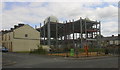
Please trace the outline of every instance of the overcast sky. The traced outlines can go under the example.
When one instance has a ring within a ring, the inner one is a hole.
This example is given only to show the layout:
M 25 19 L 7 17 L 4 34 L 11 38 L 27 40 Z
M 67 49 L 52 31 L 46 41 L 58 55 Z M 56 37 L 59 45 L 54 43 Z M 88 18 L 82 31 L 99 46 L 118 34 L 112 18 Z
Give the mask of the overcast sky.
M 68 20 L 73 20 L 71 19 L 77 20 L 81 17 L 83 18 L 88 17 L 90 20 L 101 21 L 102 28 L 101 26 L 102 35 L 105 36 L 117 35 L 118 33 L 118 2 L 117 0 L 113 2 L 109 2 L 98 0 L 95 2 L 92 1 L 88 2 L 76 2 L 73 0 L 72 1 L 74 2 L 54 2 L 56 1 L 50 2 L 45 1 L 41 2 L 14 2 L 16 1 L 10 2 L 2 2 L 2 4 L 0 4 L 0 7 L 2 7 L 2 13 L 0 10 L 0 14 L 2 14 L 2 20 L 0 20 L 2 23 L 2 29 L 9 29 L 15 25 L 19 24 L 17 23 L 19 22 L 23 22 L 32 26 L 33 27 L 35 27 L 36 24 L 39 28 L 39 23 L 43 23 L 43 22 L 47 17 L 52 15 L 57 17 L 61 23 L 62 22 Z

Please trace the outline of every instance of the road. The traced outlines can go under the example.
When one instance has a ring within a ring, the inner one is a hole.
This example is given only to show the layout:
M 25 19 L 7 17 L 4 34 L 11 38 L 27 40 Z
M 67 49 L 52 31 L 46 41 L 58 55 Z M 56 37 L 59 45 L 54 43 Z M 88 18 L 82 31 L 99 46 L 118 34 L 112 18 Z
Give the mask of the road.
M 37 55 L 36 54 L 20 53 L 3 53 L 3 68 L 118 68 L 118 57 L 110 57 L 112 56 L 95 59 L 76 59 L 72 58 L 74 59 L 69 58 L 54 56 Z
M 0 69 L 2 69 L 2 46 L 0 44 Z

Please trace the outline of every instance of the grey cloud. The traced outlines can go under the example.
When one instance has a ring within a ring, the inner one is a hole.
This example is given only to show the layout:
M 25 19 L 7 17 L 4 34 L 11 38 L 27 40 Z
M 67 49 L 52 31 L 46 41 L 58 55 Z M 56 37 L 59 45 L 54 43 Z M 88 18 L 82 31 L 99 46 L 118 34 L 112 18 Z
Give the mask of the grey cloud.
M 19 7 L 17 6 L 13 8 L 14 9 L 7 11 L 8 10 L 4 10 L 3 17 L 3 28 L 6 29 L 11 27 L 15 24 L 20 21 L 25 22 L 29 22 L 34 24 L 38 23 L 38 25 L 41 21 L 43 24 L 44 19 L 49 16 L 52 15 L 56 16 L 57 17 L 59 18 L 57 19 L 63 18 L 63 17 L 67 19 L 65 20 L 70 20 L 75 19 L 75 20 L 79 19 L 79 17 L 85 18 L 86 17 L 90 18 L 92 20 L 98 20 L 98 21 L 100 20 L 103 25 L 102 31 L 104 35 L 107 35 L 107 33 L 108 32 L 111 34 L 115 32 L 116 34 L 116 31 L 111 31 L 110 32 L 109 27 L 111 27 L 115 28 L 117 26 L 116 23 L 118 12 L 117 7 L 112 6 L 112 5 L 104 7 L 105 8 L 100 8 L 94 9 L 89 7 L 85 7 L 82 5 L 86 4 L 89 5 L 89 2 L 85 3 L 87 2 L 76 2 L 72 3 L 71 1 L 71 3 L 67 2 L 62 2 L 58 3 L 54 2 L 49 2 L 49 4 L 44 7 L 44 6 L 41 5 L 45 2 L 41 3 L 43 2 L 39 3 L 39 2 L 34 3 L 36 2 L 32 3 L 27 7 Z M 115 27 L 109 25 L 114 25 L 112 24 L 114 23 L 110 24 L 108 25 L 110 26 L 107 26 L 109 22 L 115 22 L 114 26 Z M 91 3 L 90 5 L 98 5 L 93 2 L 94 4 Z M 104 23 L 101 21 L 105 20 L 106 22 Z M 100 2 L 99 4 L 101 4 Z M 62 21 L 61 19 L 60 21 Z M 106 32 L 104 31 L 108 31 Z

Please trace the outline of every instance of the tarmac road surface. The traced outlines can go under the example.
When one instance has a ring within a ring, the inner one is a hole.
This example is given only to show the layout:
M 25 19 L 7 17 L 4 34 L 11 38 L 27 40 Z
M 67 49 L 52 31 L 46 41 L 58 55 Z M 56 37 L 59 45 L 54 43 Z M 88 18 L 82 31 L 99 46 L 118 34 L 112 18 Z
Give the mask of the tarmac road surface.
M 3 68 L 118 68 L 118 57 L 114 56 L 115 57 L 111 56 L 106 57 L 98 58 L 100 57 L 96 58 L 92 59 L 93 58 L 89 59 L 89 57 L 87 58 L 82 58 L 82 59 L 80 58 L 76 59 L 72 58 L 68 58 L 55 56 L 39 55 L 34 54 L 22 53 L 14 53 L 6 52 L 8 53 L 3 53 L 2 58 L 3 58 L 2 62 Z

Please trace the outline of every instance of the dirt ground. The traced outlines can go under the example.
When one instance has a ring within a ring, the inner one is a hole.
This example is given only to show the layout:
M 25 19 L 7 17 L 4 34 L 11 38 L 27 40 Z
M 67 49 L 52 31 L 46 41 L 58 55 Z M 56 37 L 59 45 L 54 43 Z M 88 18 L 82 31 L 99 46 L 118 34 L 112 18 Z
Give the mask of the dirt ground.
M 50 55 L 50 53 L 47 55 L 59 56 L 70 56 L 70 53 L 51 53 Z M 96 52 L 90 52 L 89 51 L 88 56 L 104 56 L 106 54 L 102 53 L 97 54 L 97 52 Z M 74 56 L 72 57 L 78 57 L 87 56 L 87 55 L 84 51 L 83 53 L 79 53 L 77 56 L 74 52 Z

